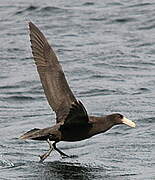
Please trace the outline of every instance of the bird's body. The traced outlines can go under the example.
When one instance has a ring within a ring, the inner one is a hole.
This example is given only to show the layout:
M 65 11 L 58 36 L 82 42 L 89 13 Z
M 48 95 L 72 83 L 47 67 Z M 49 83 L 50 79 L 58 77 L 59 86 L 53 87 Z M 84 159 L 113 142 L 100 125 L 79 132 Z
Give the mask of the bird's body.
M 60 141 L 68 141 L 70 142 L 83 140 L 91 137 L 97 134 L 102 133 L 106 131 L 115 125 L 120 124 L 125 124 L 132 127 L 135 127 L 135 123 L 122 116 L 122 115 L 117 113 L 101 117 L 89 116 L 88 115 L 86 110 L 82 103 L 76 99 L 69 86 L 67 82 L 61 66 L 59 63 L 57 58 L 53 50 L 48 43 L 45 37 L 37 27 L 31 22 L 29 24 L 30 33 L 30 37 L 32 52 L 34 58 L 44 91 L 49 104 L 56 114 L 56 123 L 54 126 L 42 129 L 33 129 L 29 131 L 20 137 L 22 139 L 43 140 L 48 142 L 50 147 L 48 152 L 41 156 L 41 161 L 47 158 L 51 152 L 53 148 L 61 154 L 67 156 L 66 154 L 61 151 L 56 147 L 56 143 Z M 51 145 L 50 141 L 54 141 L 53 146 Z
M 63 123 L 60 122 L 51 127 L 49 127 L 42 129 L 33 129 L 29 131 L 22 136 L 20 137 L 23 139 L 43 140 L 47 140 L 48 139 L 51 141 L 58 141 L 56 142 L 62 141 L 66 141 L 71 142 L 83 140 L 91 137 L 97 134 L 102 133 L 106 131 L 116 124 L 112 122 L 107 119 L 107 116 L 103 117 L 101 117 L 89 116 L 89 120 L 87 125 L 86 126 L 74 125 L 76 126 L 71 126 L 64 128 L 63 127 Z

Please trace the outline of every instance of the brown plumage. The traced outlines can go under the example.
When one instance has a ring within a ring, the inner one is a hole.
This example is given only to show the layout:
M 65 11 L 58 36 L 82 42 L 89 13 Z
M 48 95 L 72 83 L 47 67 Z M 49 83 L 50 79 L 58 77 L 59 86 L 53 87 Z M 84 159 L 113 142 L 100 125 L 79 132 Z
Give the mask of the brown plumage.
M 40 157 L 41 161 L 47 158 L 50 154 L 53 149 L 54 149 L 64 156 L 68 156 L 56 147 L 56 143 L 60 141 L 78 141 L 89 138 L 94 135 L 105 132 L 113 126 L 119 124 L 125 124 L 132 127 L 135 127 L 135 123 L 122 116 L 121 114 L 113 114 L 101 117 L 88 116 L 87 112 L 85 108 L 81 102 L 76 99 L 71 90 L 67 82 L 64 74 L 56 56 L 53 50 L 40 30 L 31 22 L 29 22 L 30 38 L 33 57 L 35 61 L 37 68 L 45 94 L 49 104 L 56 114 L 56 125 L 47 128 L 41 129 L 33 129 L 29 131 L 20 137 L 21 139 L 44 140 L 48 142 L 50 147 L 49 151 L 41 156 Z M 50 141 L 55 141 L 52 145 Z

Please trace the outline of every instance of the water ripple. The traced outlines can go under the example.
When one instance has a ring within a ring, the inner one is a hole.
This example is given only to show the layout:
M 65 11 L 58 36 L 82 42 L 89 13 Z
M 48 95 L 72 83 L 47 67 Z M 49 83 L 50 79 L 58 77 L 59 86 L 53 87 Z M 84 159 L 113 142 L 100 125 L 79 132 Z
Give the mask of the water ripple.
M 34 11 L 39 8 L 39 7 L 31 5 L 32 6 L 29 6 L 21 10 L 16 10 L 18 11 L 14 14 L 17 15 L 22 14 L 26 12 L 29 12 Z
M 22 96 L 19 96 L 15 95 L 17 96 L 13 95 L 15 96 L 4 97 L 0 98 L 2 101 L 10 101 L 10 100 L 15 102 L 19 102 L 26 101 L 35 100 L 36 98 L 29 96 L 24 96 L 20 95 Z
M 119 18 L 115 19 L 111 22 L 109 23 L 116 23 L 114 22 L 118 23 L 122 23 L 135 22 L 137 20 L 134 18 L 126 17 L 128 18 Z

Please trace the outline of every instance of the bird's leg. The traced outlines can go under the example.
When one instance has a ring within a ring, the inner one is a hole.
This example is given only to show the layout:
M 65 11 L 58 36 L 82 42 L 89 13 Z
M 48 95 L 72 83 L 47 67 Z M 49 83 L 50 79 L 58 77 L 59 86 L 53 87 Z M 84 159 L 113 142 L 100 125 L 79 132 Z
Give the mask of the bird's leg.
M 69 156 L 56 147 L 56 143 L 58 142 L 54 142 L 53 144 L 53 148 L 58 152 L 60 153 L 60 155 L 64 156 L 69 157 Z
M 48 145 L 49 143 L 49 148 L 48 152 L 42 155 L 40 155 L 40 161 L 38 162 L 43 162 L 50 154 L 54 148 L 53 147 L 49 139 L 47 139 Z

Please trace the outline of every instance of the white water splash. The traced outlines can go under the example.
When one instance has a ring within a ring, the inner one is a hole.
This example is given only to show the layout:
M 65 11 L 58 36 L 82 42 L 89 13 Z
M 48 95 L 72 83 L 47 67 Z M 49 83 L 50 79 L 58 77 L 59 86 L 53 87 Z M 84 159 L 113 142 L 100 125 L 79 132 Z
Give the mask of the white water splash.
M 0 166 L 5 167 L 14 167 L 15 166 L 14 163 L 7 159 L 2 155 L 0 155 Z

